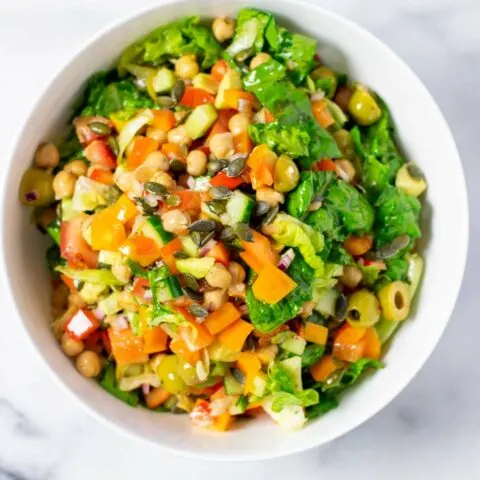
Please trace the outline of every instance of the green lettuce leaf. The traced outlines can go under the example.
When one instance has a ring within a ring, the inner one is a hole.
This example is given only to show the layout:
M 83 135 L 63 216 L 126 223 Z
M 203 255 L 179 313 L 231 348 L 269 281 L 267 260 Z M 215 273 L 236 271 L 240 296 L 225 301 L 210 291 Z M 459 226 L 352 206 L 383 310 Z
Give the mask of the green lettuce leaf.
M 309 367 L 317 363 L 323 355 L 325 351 L 325 345 L 310 344 L 306 346 L 306 347 L 301 357 L 302 359 L 302 367 Z
M 53 244 L 46 250 L 46 258 L 47 266 L 51 276 L 54 278 L 59 278 L 59 272 L 57 269 L 58 267 L 62 267 L 66 265 L 66 261 L 61 257 L 60 252 L 59 246 L 57 244 Z
M 318 403 L 307 408 L 306 411 L 306 415 L 307 419 L 311 420 L 319 417 L 323 415 L 329 411 L 336 408 L 338 405 L 338 401 L 334 396 L 321 394 Z
M 291 406 L 299 406 L 306 407 L 314 405 L 319 402 L 319 395 L 317 391 L 313 389 L 307 389 L 293 394 L 285 392 L 278 392 L 272 395 L 271 398 L 272 401 L 271 408 L 273 412 L 277 413 L 281 411 L 286 407 Z
M 139 395 L 137 391 L 123 391 L 118 388 L 116 380 L 115 369 L 115 364 L 112 362 L 108 362 L 105 368 L 102 376 L 99 383 L 104 389 L 117 398 L 127 404 L 134 407 L 138 405 L 139 401 Z

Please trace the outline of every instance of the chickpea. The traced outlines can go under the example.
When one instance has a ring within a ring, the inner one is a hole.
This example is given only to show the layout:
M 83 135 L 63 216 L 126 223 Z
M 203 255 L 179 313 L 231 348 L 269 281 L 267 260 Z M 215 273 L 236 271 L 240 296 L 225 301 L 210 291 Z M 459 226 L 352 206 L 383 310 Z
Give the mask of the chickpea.
M 180 145 L 189 145 L 192 143 L 192 139 L 187 133 L 185 125 L 181 125 L 169 131 L 167 136 L 168 142 L 173 143 Z
M 235 22 L 232 18 L 228 17 L 217 17 L 214 21 L 212 25 L 212 31 L 217 41 L 222 43 L 229 39 L 233 37 L 234 33 L 235 26 Z
M 37 224 L 44 229 L 46 229 L 49 224 L 54 221 L 57 217 L 55 210 L 51 208 L 47 208 L 43 210 L 42 210 L 40 214 L 38 215 L 37 220 Z
M 181 210 L 177 209 L 174 209 L 167 212 L 162 215 L 162 220 L 163 226 L 165 231 L 174 233 L 178 234 L 183 233 L 187 229 L 191 222 L 189 215 Z
M 232 277 L 231 273 L 227 270 L 223 264 L 219 263 L 215 263 L 206 276 L 206 280 L 210 286 L 223 289 L 228 288 L 232 282 Z
M 71 173 L 65 171 L 61 171 L 54 177 L 53 182 L 53 189 L 55 193 L 55 199 L 60 200 L 60 199 L 73 196 L 76 181 L 77 177 Z
M 101 370 L 102 364 L 100 356 L 94 351 L 86 350 L 79 354 L 76 360 L 76 367 L 79 372 L 84 376 L 90 378 L 98 376 Z
M 147 156 L 145 162 L 141 166 L 152 167 L 158 169 L 165 172 L 169 170 L 169 162 L 166 156 L 162 152 L 158 151 L 154 151 Z
M 261 65 L 262 64 L 268 62 L 271 58 L 269 54 L 264 52 L 257 54 L 251 61 L 250 65 L 250 69 L 254 69 Z
M 195 55 L 185 55 L 180 57 L 175 64 L 175 74 L 179 77 L 184 80 L 190 80 L 194 78 L 199 72 L 199 66 L 196 60 Z
M 154 182 L 159 183 L 164 186 L 168 189 L 171 189 L 175 187 L 175 182 L 173 178 L 166 172 L 160 170 L 156 170 L 158 171 L 154 172 L 150 180 L 150 181 Z
M 235 283 L 240 283 L 244 282 L 246 275 L 244 268 L 238 263 L 232 261 L 228 266 L 228 270 L 230 273 L 232 277 L 232 283 L 237 284 Z
M 204 306 L 208 308 L 211 311 L 216 311 L 227 301 L 228 297 L 227 290 L 225 289 L 216 289 L 209 291 L 205 292 L 204 297 Z
M 44 168 L 55 168 L 59 164 L 60 160 L 60 155 L 58 150 L 56 146 L 52 143 L 46 143 L 39 146 L 35 154 L 35 163 L 37 167 Z
M 284 194 L 277 191 L 270 187 L 260 187 L 256 192 L 256 201 L 263 201 L 268 203 L 273 206 L 277 205 L 284 202 Z
M 199 150 L 193 150 L 188 154 L 187 159 L 187 171 L 189 175 L 194 176 L 199 176 L 205 174 L 207 167 L 207 156 L 203 151 Z
M 128 283 L 131 277 L 132 273 L 132 272 L 128 265 L 113 265 L 111 269 L 112 273 L 120 282 L 124 283 Z
M 124 167 L 118 166 L 114 174 L 114 181 L 120 190 L 126 193 L 132 190 L 134 180 L 133 173 L 126 171 Z
M 64 170 L 66 172 L 71 173 L 77 177 L 81 176 L 85 176 L 87 173 L 88 167 L 86 163 L 82 160 L 73 160 L 65 165 Z
M 53 307 L 60 309 L 64 309 L 67 307 L 68 303 L 69 290 L 67 286 L 62 283 L 55 288 L 52 293 L 52 298 L 51 302 Z
M 210 152 L 217 158 L 224 158 L 233 153 L 234 151 L 233 135 L 229 132 L 212 135 L 209 144 Z
M 64 353 L 69 357 L 74 357 L 78 355 L 82 352 L 84 348 L 84 343 L 80 340 L 76 340 L 66 333 L 63 333 L 61 340 L 61 347 Z
M 340 278 L 340 282 L 347 287 L 353 289 L 362 281 L 363 276 L 361 271 L 358 267 L 349 265 L 344 267 L 342 276 Z
M 315 306 L 315 302 L 311 301 L 308 301 L 303 304 L 300 314 L 304 319 L 311 315 L 312 312 Z
M 167 140 L 167 132 L 161 129 L 153 127 L 148 127 L 146 131 L 146 136 L 156 141 L 159 145 L 163 145 Z
M 245 298 L 246 296 L 246 287 L 245 283 L 233 283 L 235 284 L 231 284 L 228 288 L 228 295 L 229 297 L 240 298 Z
M 249 116 L 244 113 L 240 112 L 232 116 L 228 122 L 228 126 L 231 133 L 235 136 L 247 131 L 248 127 L 250 124 L 250 120 Z
M 74 306 L 80 308 L 86 306 L 86 303 L 79 294 L 75 292 L 71 292 L 68 297 L 68 305 L 70 306 Z
M 350 183 L 354 180 L 356 173 L 353 163 L 346 159 L 340 159 L 335 162 L 337 168 L 337 172 L 341 178 Z

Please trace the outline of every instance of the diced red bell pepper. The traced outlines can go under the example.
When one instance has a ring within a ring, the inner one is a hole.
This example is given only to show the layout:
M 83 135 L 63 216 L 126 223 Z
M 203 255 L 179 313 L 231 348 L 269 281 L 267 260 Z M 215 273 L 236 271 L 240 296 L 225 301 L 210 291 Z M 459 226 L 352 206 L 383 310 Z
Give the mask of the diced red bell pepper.
M 84 309 L 79 309 L 68 321 L 65 325 L 65 332 L 73 338 L 79 340 L 83 340 L 85 339 L 94 332 L 100 327 L 100 322 L 91 311 Z
M 187 86 L 180 102 L 180 104 L 187 107 L 194 108 L 200 105 L 207 103 L 213 104 L 215 100 L 214 96 L 205 90 L 198 88 Z
M 237 177 L 228 177 L 226 173 L 222 172 L 218 172 L 210 181 L 211 186 L 222 186 L 226 187 L 230 189 L 234 189 L 245 182 L 241 176 Z
M 317 171 L 336 171 L 337 169 L 335 162 L 330 159 L 323 159 L 313 165 L 312 170 Z
M 227 63 L 225 60 L 221 59 L 216 62 L 213 66 L 211 70 L 211 75 L 219 82 L 221 81 L 228 70 L 229 68 Z
M 114 183 L 114 177 L 112 171 L 101 168 L 95 168 L 90 171 L 88 175 L 91 179 L 103 184 L 108 185 L 113 185 Z
M 223 242 L 218 241 L 214 247 L 210 249 L 206 256 L 213 257 L 216 261 L 222 263 L 226 267 L 229 263 L 230 257 L 230 253 Z
M 98 261 L 98 253 L 94 252 L 82 236 L 82 224 L 87 217 L 83 215 L 79 215 L 66 222 L 62 222 L 60 228 L 60 248 L 61 256 L 67 260 L 72 267 L 77 268 L 96 268 Z
M 93 141 L 85 148 L 84 152 L 87 159 L 93 164 L 99 165 L 105 167 L 109 169 L 114 169 L 116 166 L 116 159 L 114 155 L 103 139 L 98 139 Z

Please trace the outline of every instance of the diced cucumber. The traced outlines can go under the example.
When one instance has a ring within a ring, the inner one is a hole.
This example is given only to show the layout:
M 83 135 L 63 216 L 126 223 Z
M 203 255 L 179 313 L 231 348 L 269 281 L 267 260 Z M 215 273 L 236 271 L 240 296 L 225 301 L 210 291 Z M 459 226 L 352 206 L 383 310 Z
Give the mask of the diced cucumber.
M 257 397 L 263 397 L 265 394 L 266 390 L 267 382 L 265 374 L 261 373 L 263 374 L 258 374 L 253 380 L 253 389 L 252 394 Z
M 156 215 L 151 215 L 153 216 L 148 217 L 145 222 L 141 228 L 141 233 L 155 241 L 159 247 L 162 247 L 173 239 L 173 235 L 170 233 L 165 231 L 160 217 Z
M 279 363 L 291 376 L 295 383 L 296 390 L 300 391 L 303 389 L 302 384 L 302 376 L 301 372 L 302 368 L 301 363 L 301 356 L 295 356 L 281 361 Z
M 180 296 L 183 295 L 183 291 L 182 291 L 180 283 L 177 276 L 173 274 L 173 276 L 168 277 L 162 281 L 157 291 L 157 297 L 159 301 L 164 301 L 171 300 Z
M 99 301 L 98 305 L 101 310 L 107 315 L 113 315 L 118 312 L 122 309 L 118 302 L 118 292 L 114 292 L 103 299 Z
M 215 101 L 215 107 L 218 109 L 227 108 L 228 106 L 225 101 L 225 94 L 226 90 L 232 89 L 241 90 L 243 87 L 241 79 L 240 73 L 235 70 L 228 70 L 219 85 L 218 92 Z
M 238 223 L 248 223 L 255 203 L 253 199 L 238 190 L 233 192 L 233 194 L 227 202 L 226 207 L 226 214 L 228 218 L 227 223 L 233 226 Z
M 298 336 L 294 336 L 296 337 L 290 338 L 288 339 L 281 344 L 281 346 L 284 350 L 288 351 L 297 355 L 302 355 L 305 349 L 306 345 L 306 341 L 302 338 Z
M 163 93 L 168 92 L 172 90 L 175 82 L 175 77 L 174 72 L 164 67 L 159 69 L 153 80 L 153 86 L 154 90 L 158 93 Z
M 199 73 L 194 77 L 192 82 L 194 87 L 202 89 L 214 95 L 216 95 L 218 91 L 219 85 L 218 83 L 212 75 L 204 73 Z
M 225 376 L 224 381 L 224 385 L 227 395 L 239 395 L 243 394 L 244 390 L 244 386 L 235 380 L 235 379 L 231 373 L 229 373 Z
M 176 265 L 177 269 L 182 273 L 187 273 L 192 275 L 196 278 L 200 279 L 205 277 L 213 266 L 216 260 L 212 257 L 204 257 L 202 258 L 198 258 L 176 259 Z
M 73 208 L 73 203 L 71 198 L 65 198 L 61 200 L 60 208 L 60 212 L 61 220 L 63 221 L 67 221 L 74 217 L 79 212 L 76 212 Z
M 179 236 L 179 238 L 182 244 L 184 252 L 190 257 L 196 258 L 200 256 L 199 249 L 199 248 L 190 236 Z
M 319 293 L 318 298 L 315 298 L 316 304 L 315 309 L 321 313 L 326 316 L 334 316 L 335 312 L 335 307 L 337 299 L 339 294 L 337 290 L 332 288 L 330 289 L 325 289 Z
M 185 128 L 188 135 L 193 139 L 197 139 L 203 136 L 213 124 L 217 117 L 217 113 L 214 107 L 209 103 L 205 103 L 194 108 L 185 123 Z
M 124 257 L 121 253 L 104 250 L 100 250 L 98 259 L 99 263 L 107 265 L 120 265 L 124 263 Z
M 408 270 L 407 274 L 408 280 L 410 284 L 409 287 L 410 297 L 413 298 L 419 286 L 423 271 L 424 267 L 424 261 L 422 257 L 416 253 L 411 254 L 407 254 L 406 258 L 408 262 Z
M 68 267 L 58 266 L 55 270 L 59 272 L 74 280 L 89 283 L 100 285 L 115 286 L 121 286 L 126 283 L 122 282 L 116 277 L 113 274 L 110 270 L 100 269 L 93 269 L 79 270 L 72 268 Z
M 87 283 L 85 283 L 79 292 L 80 297 L 88 304 L 92 304 L 98 301 L 99 296 L 108 288 L 106 285 Z

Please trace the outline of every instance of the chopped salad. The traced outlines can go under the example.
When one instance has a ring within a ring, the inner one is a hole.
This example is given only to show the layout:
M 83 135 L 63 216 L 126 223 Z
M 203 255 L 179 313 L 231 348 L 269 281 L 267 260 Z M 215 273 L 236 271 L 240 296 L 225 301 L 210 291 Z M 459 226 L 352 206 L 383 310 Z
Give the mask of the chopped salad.
M 52 279 L 52 330 L 65 354 L 73 360 L 80 374 L 97 379 L 103 388 L 125 403 L 157 411 L 188 414 L 195 425 L 220 431 L 265 412 L 283 428 L 293 430 L 336 407 L 341 394 L 369 370 L 379 369 L 386 342 L 408 316 L 422 274 L 423 260 L 415 249 L 419 236 L 420 197 L 427 186 L 420 168 L 406 162 L 395 141 L 393 122 L 387 107 L 376 93 L 328 67 L 317 54 L 316 40 L 285 29 L 267 12 L 245 7 L 235 19 L 218 17 L 209 26 L 193 16 L 159 27 L 121 53 L 116 70 L 96 73 L 90 80 L 61 141 L 39 145 L 33 166 L 24 173 L 18 194 L 21 202 L 32 207 L 36 224 L 54 240 L 45 254 Z

